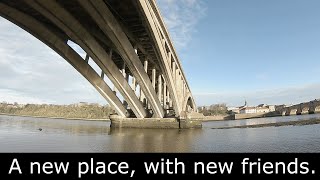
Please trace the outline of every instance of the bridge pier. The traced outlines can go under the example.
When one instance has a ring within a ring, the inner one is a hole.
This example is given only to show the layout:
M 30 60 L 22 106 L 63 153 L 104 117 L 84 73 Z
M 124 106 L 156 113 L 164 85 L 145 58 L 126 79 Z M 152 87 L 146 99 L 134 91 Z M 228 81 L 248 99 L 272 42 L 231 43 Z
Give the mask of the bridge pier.
M 124 118 L 120 116 L 116 115 L 111 115 L 110 118 L 111 121 L 110 128 L 136 128 L 157 129 L 187 129 L 198 128 L 202 128 L 202 121 L 198 119 L 191 119 L 187 118 L 187 117 L 182 119 L 176 118 Z

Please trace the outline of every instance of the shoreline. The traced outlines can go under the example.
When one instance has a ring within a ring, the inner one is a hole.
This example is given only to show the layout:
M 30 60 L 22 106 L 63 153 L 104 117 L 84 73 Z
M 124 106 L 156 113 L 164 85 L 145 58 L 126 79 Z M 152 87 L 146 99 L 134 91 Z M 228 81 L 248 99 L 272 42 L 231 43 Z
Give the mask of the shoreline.
M 25 117 L 40 118 L 56 119 L 71 120 L 76 120 L 91 121 L 110 121 L 110 119 L 97 119 L 81 118 L 70 118 L 60 117 L 56 117 L 40 116 L 24 115 L 11 114 L 5 113 L 0 113 L 0 115 L 11 116 Z
M 234 120 L 236 119 L 231 119 L 233 118 L 229 115 L 216 115 L 214 116 L 204 116 L 204 118 L 200 121 L 204 122 L 217 121 L 225 121 Z
M 256 128 L 273 127 L 290 126 L 302 126 L 309 125 L 320 124 L 320 119 L 310 119 L 308 120 L 302 120 L 292 121 L 282 122 L 270 123 L 262 124 L 248 125 L 236 126 L 230 127 L 226 127 L 210 128 L 213 129 L 235 129 L 252 128 Z
M 265 118 L 282 117 L 286 117 L 286 116 L 278 114 L 267 115 L 263 114 L 252 114 L 247 117 L 240 117 L 240 118 L 235 116 L 233 119 L 232 116 L 228 115 L 230 116 L 217 115 L 219 116 L 205 116 L 202 121 L 204 122 L 217 121 L 230 121 L 245 120 L 256 119 Z M 311 115 L 309 114 L 304 114 L 298 115 L 294 114 L 289 116 L 298 116 Z M 315 113 L 313 114 L 319 114 L 319 112 Z M 246 115 L 248 114 L 243 114 Z M 238 115 L 239 117 L 239 114 Z

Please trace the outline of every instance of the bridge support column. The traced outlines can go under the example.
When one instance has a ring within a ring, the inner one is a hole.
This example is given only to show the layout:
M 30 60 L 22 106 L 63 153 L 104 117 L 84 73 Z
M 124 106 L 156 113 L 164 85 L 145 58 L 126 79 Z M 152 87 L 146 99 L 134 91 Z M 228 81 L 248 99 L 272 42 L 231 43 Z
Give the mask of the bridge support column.
M 126 66 L 125 62 L 123 62 L 123 66 L 122 67 L 121 72 L 123 76 L 126 80 L 128 83 L 129 78 L 127 77 L 129 77 L 127 72 L 126 74 Z M 128 104 L 126 100 L 124 98 L 123 100 L 123 104 L 127 110 L 128 107 Z
M 132 78 L 132 88 L 135 93 L 136 91 L 136 80 L 133 76 Z
M 176 69 L 175 76 L 176 88 L 178 100 L 179 105 L 180 104 L 182 104 L 182 96 L 181 87 L 181 83 L 180 70 L 178 69 Z
M 158 78 L 158 96 L 161 104 L 162 100 L 162 75 L 159 75 Z
M 153 89 L 156 90 L 156 69 L 154 68 L 152 69 L 151 80 Z M 151 105 L 148 101 L 148 106 L 147 104 L 148 109 L 151 109 Z
M 172 63 L 172 73 L 173 81 L 176 82 L 176 65 L 174 61 Z
M 121 71 L 123 76 L 126 77 L 126 73 L 125 70 L 126 66 L 124 62 L 122 68 L 122 70 Z
M 143 106 L 147 107 L 147 101 L 144 94 L 142 89 L 141 88 L 140 86 L 140 101 L 145 105 Z M 144 63 L 144 69 L 147 74 L 148 68 L 148 60 L 145 60 Z
M 172 55 L 171 54 L 173 53 L 169 52 L 168 51 L 168 56 L 167 60 L 170 68 L 171 68 L 171 61 Z
M 168 109 L 167 104 L 167 86 L 165 81 L 163 84 L 163 106 L 165 110 L 165 115 L 167 115 L 167 107 Z
M 168 109 L 171 109 L 173 105 L 172 100 L 170 94 L 171 96 L 170 91 L 168 91 L 167 99 L 168 105 L 169 106 Z
M 156 87 L 156 69 L 153 68 L 152 71 L 152 85 L 155 90 Z
M 102 70 L 101 74 L 101 78 L 104 79 L 104 72 Z
M 87 64 L 89 61 L 89 56 L 90 55 L 86 54 L 85 61 Z

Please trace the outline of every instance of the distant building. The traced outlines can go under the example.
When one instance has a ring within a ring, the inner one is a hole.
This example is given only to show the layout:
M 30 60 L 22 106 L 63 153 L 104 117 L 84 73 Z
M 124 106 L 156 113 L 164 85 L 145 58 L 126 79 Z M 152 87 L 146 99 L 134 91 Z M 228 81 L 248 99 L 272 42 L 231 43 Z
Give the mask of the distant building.
M 276 111 L 276 107 L 275 105 L 271 105 L 261 104 L 256 107 L 244 107 L 240 109 L 240 114 L 245 114 L 260 113 L 267 113 Z
M 276 106 L 274 105 L 269 105 L 268 107 L 270 111 L 271 112 L 272 112 L 276 111 Z
M 257 107 L 256 109 L 256 113 L 266 113 L 270 112 L 270 109 L 267 107 Z
M 240 110 L 240 114 L 250 114 L 257 113 L 257 109 L 254 107 L 245 107 L 241 109 Z

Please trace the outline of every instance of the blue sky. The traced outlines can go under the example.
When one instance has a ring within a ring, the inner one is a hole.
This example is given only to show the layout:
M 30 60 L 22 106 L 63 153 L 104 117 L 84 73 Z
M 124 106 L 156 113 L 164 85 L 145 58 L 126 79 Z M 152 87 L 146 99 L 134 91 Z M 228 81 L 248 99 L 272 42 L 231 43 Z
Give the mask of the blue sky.
M 277 104 L 288 103 L 297 103 L 301 101 L 307 101 L 320 97 L 319 89 L 320 61 L 320 1 L 290 0 L 208 0 L 204 1 L 188 1 L 194 3 L 191 7 L 197 7 L 196 11 L 190 12 L 192 17 L 198 17 L 191 32 L 191 39 L 187 38 L 187 44 L 178 43 L 178 51 L 198 105 L 205 105 L 213 103 L 225 103 L 235 106 L 243 103 L 245 98 L 252 105 L 263 103 Z
M 178 0 L 158 0 L 159 6 L 175 45 L 197 105 L 208 105 L 218 103 L 226 103 L 230 106 L 243 105 L 245 98 L 251 106 L 263 103 L 272 104 L 293 104 L 320 98 L 320 1 L 314 0 Z M 82 101 L 106 103 L 96 90 L 64 60 L 35 38 L 4 19 L 0 18 L 0 76 L 0 101 L 18 102 L 67 104 Z

